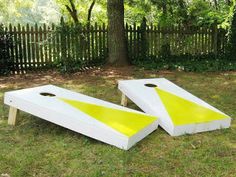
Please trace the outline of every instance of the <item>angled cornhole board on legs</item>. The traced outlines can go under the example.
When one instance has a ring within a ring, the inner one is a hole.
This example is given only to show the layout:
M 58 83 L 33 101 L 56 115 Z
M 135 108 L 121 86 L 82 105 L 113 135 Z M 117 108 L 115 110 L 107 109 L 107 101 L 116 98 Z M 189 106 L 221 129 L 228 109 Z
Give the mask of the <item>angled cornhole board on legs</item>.
M 214 130 L 222 128 L 227 128 L 230 126 L 231 118 L 222 112 L 200 99 L 166 79 L 162 78 L 155 79 L 149 79 L 131 80 L 119 81 L 118 86 L 119 89 L 122 93 L 122 99 L 121 104 L 126 107 L 127 101 L 127 97 L 132 101 L 145 112 L 159 118 L 159 125 L 171 135 L 174 136 Z
M 8 92 L 5 92 L 4 103 L 10 106 L 8 123 L 14 126 L 16 119 L 18 109 L 48 121 L 69 129 L 87 136 L 118 147 L 127 150 L 139 141 L 141 140 L 156 129 L 158 125 L 157 118 L 143 113 L 101 100 L 78 93 L 77 93 L 51 85 L 44 86 Z

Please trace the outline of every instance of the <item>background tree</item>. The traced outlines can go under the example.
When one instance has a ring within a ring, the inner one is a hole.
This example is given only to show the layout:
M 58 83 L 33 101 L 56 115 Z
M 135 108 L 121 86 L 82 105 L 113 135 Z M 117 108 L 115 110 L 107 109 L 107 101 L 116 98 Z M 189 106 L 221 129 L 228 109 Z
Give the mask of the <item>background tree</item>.
M 229 50 L 230 58 L 236 60 L 236 3 L 234 3 L 234 8 L 233 6 L 232 14 L 231 25 L 229 29 L 229 33 L 228 38 L 229 36 L 229 42 L 228 40 L 229 44 Z
M 92 23 L 90 22 L 94 22 L 101 23 L 106 22 L 107 17 L 106 16 L 106 5 L 105 0 L 89 0 L 91 1 L 85 0 L 55 0 L 57 3 L 59 5 L 62 16 L 65 18 L 68 23 L 74 23 L 78 24 L 79 23 L 83 25 L 88 24 Z
M 107 4 L 108 22 L 108 48 L 109 54 L 108 59 L 108 63 L 115 65 L 123 66 L 128 64 L 128 57 L 127 46 L 125 37 L 124 18 L 124 1 L 122 0 L 107 0 Z
M 7 1 L 5 0 L 0 0 L 0 23 L 2 23 L 6 24 L 10 23 L 14 25 L 19 23 L 23 25 L 27 24 L 25 23 L 34 24 L 36 23 L 41 24 L 45 23 L 48 24 L 55 23 L 59 23 L 61 14 L 60 14 L 58 5 L 57 4 L 54 0 L 11 0 Z
M 74 22 L 74 23 L 78 25 L 79 23 L 77 11 L 77 9 L 76 9 L 74 0 L 68 0 L 68 3 L 70 4 L 65 4 L 65 6 L 70 15 Z
M 219 25 L 226 27 L 230 26 L 227 19 L 229 12 L 229 10 L 232 5 L 233 0 L 216 0 L 217 6 L 217 10 L 213 0 L 126 0 L 124 2 L 125 16 L 125 22 L 131 24 L 135 23 L 140 25 L 144 16 L 147 20 L 147 24 L 153 23 L 163 25 L 174 25 L 183 24 L 187 26 L 211 26 L 216 20 Z M 16 23 L 24 24 L 28 23 L 32 24 L 37 23 L 41 24 L 44 23 L 48 24 L 60 22 L 60 17 L 63 16 L 67 22 L 74 23 L 74 21 L 70 14 L 70 12 L 74 13 L 76 9 L 78 21 L 83 24 L 96 22 L 100 24 L 103 23 L 107 23 L 107 0 L 84 0 L 8 0 L 10 1 L 0 0 L 0 22 L 7 23 L 18 24 Z M 72 8 L 70 1 L 74 4 L 75 8 Z
M 93 0 L 88 10 L 87 24 L 88 22 L 89 26 L 91 22 L 92 11 L 96 2 L 96 0 Z
M 74 23 L 78 25 L 79 23 L 78 15 L 76 7 L 75 2 L 74 0 L 68 0 L 69 6 L 67 3 L 65 6 L 68 11 L 74 22 Z M 88 24 L 90 24 L 91 21 L 92 11 L 96 2 L 96 0 L 93 0 L 89 8 L 88 7 L 87 23 Z
M 155 6 L 153 6 L 150 0 L 130 0 L 124 2 L 125 14 L 125 22 L 129 24 L 134 24 L 134 23 L 138 24 L 142 22 L 144 16 L 147 21 L 147 23 L 154 23 L 156 20 L 156 12 L 157 10 Z

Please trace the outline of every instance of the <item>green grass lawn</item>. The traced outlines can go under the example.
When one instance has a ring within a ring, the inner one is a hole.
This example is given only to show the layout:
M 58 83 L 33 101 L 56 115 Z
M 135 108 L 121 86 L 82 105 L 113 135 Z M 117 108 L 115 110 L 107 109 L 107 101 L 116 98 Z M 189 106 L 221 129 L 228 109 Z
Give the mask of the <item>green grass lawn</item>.
M 56 176 L 157 176 L 198 176 L 202 177 L 207 176 L 226 176 L 224 177 L 236 176 L 236 123 L 234 119 L 231 128 L 228 129 L 177 137 L 170 137 L 165 131 L 160 128 L 128 151 L 124 151 L 119 149 L 84 136 L 22 112 L 18 116 L 16 127 L 7 126 L 8 107 L 3 105 L 3 96 L 4 92 L 11 90 L 41 85 L 49 83 L 108 101 L 119 104 L 121 95 L 117 88 L 117 80 L 123 79 L 165 77 L 216 107 L 234 118 L 236 117 L 236 72 L 220 73 L 206 73 L 162 72 L 146 71 L 132 67 L 120 69 L 108 68 L 94 70 L 83 73 L 79 73 L 71 75 L 63 76 L 53 72 L 49 72 L 42 74 L 30 74 L 22 76 L 0 77 L 0 174 L 7 174 L 13 177 L 18 176 Z M 138 109 L 133 103 L 129 102 L 128 107 Z

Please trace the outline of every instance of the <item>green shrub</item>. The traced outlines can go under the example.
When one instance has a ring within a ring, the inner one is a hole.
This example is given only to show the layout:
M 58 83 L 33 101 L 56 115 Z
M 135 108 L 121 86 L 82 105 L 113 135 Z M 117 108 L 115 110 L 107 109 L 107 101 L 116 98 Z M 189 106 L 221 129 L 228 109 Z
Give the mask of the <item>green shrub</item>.
M 83 27 L 79 24 L 80 25 L 70 25 L 64 22 L 62 18 L 60 25 L 56 27 L 56 30 L 52 33 L 52 37 L 55 36 L 60 36 L 60 40 L 61 45 L 60 46 L 60 51 L 59 53 L 55 53 L 53 54 L 54 56 L 57 60 L 54 62 L 55 66 L 60 72 L 65 73 L 71 73 L 83 70 L 88 67 L 91 67 L 103 64 L 106 57 L 101 54 L 100 54 L 97 59 L 93 54 L 93 52 L 91 48 L 92 42 L 91 33 L 88 33 L 87 27 Z M 71 41 L 72 39 L 72 46 L 69 40 Z
M 231 25 L 229 29 L 228 38 L 228 47 L 229 57 L 234 60 L 236 60 L 236 3 L 233 8 L 233 12 L 231 21 Z
M 216 71 L 229 71 L 236 70 L 236 61 L 234 60 L 229 59 L 223 55 L 218 57 L 216 60 L 214 55 L 215 54 L 213 54 L 194 56 L 186 54 L 187 55 L 176 56 L 172 55 L 167 58 L 161 57 L 157 58 L 156 56 L 150 56 L 147 58 L 143 60 L 136 60 L 135 59 L 134 64 L 140 67 L 142 67 L 146 69 L 163 70 L 178 70 L 190 72 L 195 72 Z

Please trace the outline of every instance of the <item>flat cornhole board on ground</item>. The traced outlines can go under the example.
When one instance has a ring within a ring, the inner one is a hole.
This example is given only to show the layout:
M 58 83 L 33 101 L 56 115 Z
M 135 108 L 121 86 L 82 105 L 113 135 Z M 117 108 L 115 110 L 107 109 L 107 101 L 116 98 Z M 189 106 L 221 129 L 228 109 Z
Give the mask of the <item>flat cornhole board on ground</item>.
M 132 101 L 145 112 L 159 118 L 159 125 L 171 135 L 176 136 L 184 134 L 190 134 L 200 132 L 209 131 L 222 128 L 227 128 L 230 126 L 231 118 L 222 112 L 200 99 L 166 79 L 162 78 L 155 79 L 149 79 L 131 80 L 119 81 L 118 86 L 119 90 L 123 93 L 122 98 L 122 105 L 126 106 L 127 101 L 127 97 Z
M 104 101 L 78 93 L 74 92 L 51 85 L 44 86 L 20 90 L 8 92 L 5 93 L 4 102 L 10 106 L 8 123 L 14 125 L 15 123 L 16 114 L 18 109 L 56 124 L 82 134 L 90 137 L 126 150 L 155 130 L 158 125 L 157 118 L 135 110 L 130 109 Z

